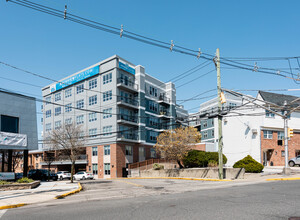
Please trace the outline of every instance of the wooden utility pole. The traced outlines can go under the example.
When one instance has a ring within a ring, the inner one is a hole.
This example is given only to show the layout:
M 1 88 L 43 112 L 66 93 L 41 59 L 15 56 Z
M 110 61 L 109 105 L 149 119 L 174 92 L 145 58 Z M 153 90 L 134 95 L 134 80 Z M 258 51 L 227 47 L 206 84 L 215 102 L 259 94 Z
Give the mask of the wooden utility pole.
M 220 66 L 220 55 L 219 48 L 217 48 L 216 53 L 216 58 L 217 76 L 217 82 L 218 100 L 218 146 L 219 164 L 219 179 L 223 179 L 223 145 L 222 128 L 222 122 L 221 111 L 222 107 L 221 100 L 221 85 Z

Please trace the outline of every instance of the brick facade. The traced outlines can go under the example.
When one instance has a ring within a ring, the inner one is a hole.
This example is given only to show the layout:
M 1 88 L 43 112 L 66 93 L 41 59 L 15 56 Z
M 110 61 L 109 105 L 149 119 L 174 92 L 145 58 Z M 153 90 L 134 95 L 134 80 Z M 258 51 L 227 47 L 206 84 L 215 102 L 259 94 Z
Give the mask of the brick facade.
M 272 139 L 268 139 L 264 138 L 264 134 L 262 130 L 261 132 L 261 159 L 262 163 L 266 162 L 268 163 L 264 165 L 271 166 L 284 166 L 285 164 L 284 148 L 284 144 L 282 141 L 282 145 L 278 145 L 278 131 L 273 131 Z M 290 159 L 300 154 L 300 133 L 294 133 L 293 138 L 292 136 L 288 142 L 288 147 L 289 151 L 288 154 L 288 158 Z

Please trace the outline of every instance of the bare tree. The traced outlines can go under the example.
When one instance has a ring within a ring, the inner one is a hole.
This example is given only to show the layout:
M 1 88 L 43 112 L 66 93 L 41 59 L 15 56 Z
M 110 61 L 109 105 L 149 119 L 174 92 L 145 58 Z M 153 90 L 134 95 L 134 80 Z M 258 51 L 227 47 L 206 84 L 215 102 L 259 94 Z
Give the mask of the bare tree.
M 76 161 L 82 153 L 83 152 L 83 148 L 85 144 L 85 140 L 82 136 L 83 131 L 81 126 L 77 125 L 73 123 L 74 124 L 66 124 L 59 129 L 54 130 L 48 134 L 48 142 L 53 148 L 54 149 L 58 151 L 60 156 L 68 156 L 71 162 L 71 181 L 73 184 L 73 176 L 75 169 L 75 163 Z
M 57 158 L 55 152 L 55 151 L 49 149 L 49 150 L 44 152 L 44 157 L 43 159 L 46 164 L 47 164 L 48 170 L 48 182 L 50 178 L 50 169 L 51 165 Z
M 170 160 L 176 160 L 180 168 L 183 168 L 181 161 L 183 159 L 196 143 L 199 143 L 201 139 L 201 135 L 197 130 L 196 128 L 190 127 L 180 127 L 173 130 L 167 130 L 160 134 L 157 139 L 157 142 L 154 147 L 157 152 L 164 158 Z
M 23 154 L 23 152 L 21 151 L 13 151 L 12 156 L 12 168 L 14 173 L 16 169 L 18 167 L 22 160 Z

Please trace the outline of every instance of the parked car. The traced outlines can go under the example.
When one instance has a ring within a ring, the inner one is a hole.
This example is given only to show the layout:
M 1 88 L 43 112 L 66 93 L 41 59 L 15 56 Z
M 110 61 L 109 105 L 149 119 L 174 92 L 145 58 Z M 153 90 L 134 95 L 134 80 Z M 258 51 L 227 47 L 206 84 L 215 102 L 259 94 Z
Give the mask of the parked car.
M 73 176 L 74 180 L 81 180 L 90 179 L 94 179 L 94 175 L 92 173 L 88 173 L 83 171 L 79 171 L 81 172 L 78 172 L 74 175 Z
M 67 171 L 60 171 L 58 172 L 57 173 L 58 179 L 61 180 L 66 179 L 70 179 L 71 177 L 71 173 Z
M 48 173 L 48 170 L 44 169 L 33 169 L 28 172 L 28 178 L 30 178 L 36 180 L 40 180 L 44 181 L 48 180 L 48 174 L 49 176 L 49 180 L 54 180 L 55 182 L 58 178 L 57 174 L 55 173 Z
M 289 166 L 292 167 L 296 165 L 299 165 L 300 167 L 300 154 L 299 156 L 292 158 L 289 160 Z

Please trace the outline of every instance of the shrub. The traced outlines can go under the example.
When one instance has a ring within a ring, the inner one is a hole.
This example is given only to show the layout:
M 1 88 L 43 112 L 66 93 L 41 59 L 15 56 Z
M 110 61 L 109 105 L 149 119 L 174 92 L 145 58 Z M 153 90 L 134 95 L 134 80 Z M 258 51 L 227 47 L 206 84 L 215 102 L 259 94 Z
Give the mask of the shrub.
M 259 173 L 263 171 L 264 166 L 255 160 L 249 155 L 244 158 L 236 162 L 233 166 L 233 168 L 244 168 L 245 170 L 245 172 L 252 173 Z
M 154 164 L 153 165 L 153 169 L 155 170 L 159 170 L 164 169 L 164 166 L 156 163 Z
M 210 161 L 210 165 L 214 164 L 214 166 L 219 164 L 218 161 L 218 152 L 208 152 L 193 150 L 191 150 L 188 154 L 183 160 L 183 163 L 185 167 L 191 167 L 189 168 L 196 167 L 207 167 L 209 164 Z M 223 153 L 223 164 L 225 164 L 227 163 L 227 159 L 225 155 Z
M 17 179 L 17 183 L 30 183 L 34 181 L 35 180 L 30 179 L 26 177 L 24 177 L 22 178 L 18 180 Z
M 12 182 L 8 182 L 3 180 L 0 180 L 0 185 L 3 185 L 12 184 Z
M 219 164 L 215 161 L 211 160 L 208 162 L 208 167 L 217 167 L 218 165 Z

